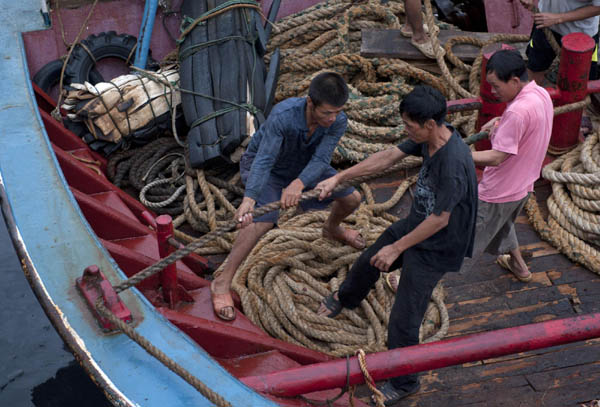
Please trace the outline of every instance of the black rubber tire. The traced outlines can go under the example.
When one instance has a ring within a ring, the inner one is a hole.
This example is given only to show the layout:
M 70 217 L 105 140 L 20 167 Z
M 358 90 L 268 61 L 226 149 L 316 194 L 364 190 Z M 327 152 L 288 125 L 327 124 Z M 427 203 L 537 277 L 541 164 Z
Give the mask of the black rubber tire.
M 60 75 L 63 64 L 63 60 L 57 59 L 46 64 L 34 75 L 33 82 L 46 93 L 50 93 L 50 90 L 60 82 Z M 95 84 L 102 81 L 102 77 L 98 71 L 93 68 L 90 72 L 89 76 L 86 80 L 91 83 Z M 65 85 L 69 84 L 65 80 Z
M 110 57 L 119 58 L 132 64 L 135 56 L 133 50 L 137 42 L 136 37 L 126 34 L 118 34 L 112 31 L 91 35 L 81 42 L 86 46 L 89 51 L 93 54 L 96 61 Z M 71 55 L 71 57 L 65 71 L 65 83 L 82 83 L 89 78 L 90 73 L 94 67 L 95 62 L 84 48 L 80 46 L 76 46 Z M 151 60 L 151 53 L 149 50 L 148 60 L 149 64 Z

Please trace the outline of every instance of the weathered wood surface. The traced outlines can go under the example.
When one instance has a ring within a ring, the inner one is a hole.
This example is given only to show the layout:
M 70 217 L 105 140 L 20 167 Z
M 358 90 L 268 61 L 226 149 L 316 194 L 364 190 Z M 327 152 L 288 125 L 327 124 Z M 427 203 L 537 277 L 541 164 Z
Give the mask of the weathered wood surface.
M 400 34 L 400 30 L 368 29 L 363 29 L 362 33 L 361 56 L 366 57 L 374 57 L 397 58 L 405 60 L 422 60 L 426 59 L 420 51 L 411 44 L 411 39 L 404 37 Z M 461 36 L 466 36 L 486 41 L 498 34 L 494 33 L 472 32 L 453 30 L 441 30 L 438 37 L 443 47 L 449 39 Z M 457 44 L 451 50 L 457 57 L 465 62 L 472 62 L 479 55 L 480 47 L 468 44 Z M 522 43 L 513 43 L 512 46 L 517 49 L 523 54 L 528 43 L 524 42 Z
M 495 256 L 484 254 L 471 271 L 464 273 L 447 273 L 443 280 L 446 293 L 446 303 L 450 318 L 450 327 L 447 337 L 454 337 L 472 333 L 515 326 L 600 311 L 600 277 L 573 263 L 542 240 L 527 222 L 524 211 L 517 221 L 516 230 L 524 257 L 534 276 L 530 283 L 522 283 L 495 263 Z M 500 357 L 421 373 L 421 391 L 400 402 L 397 406 L 431 407 L 486 406 L 537 406 L 578 406 L 600 398 L 600 338 L 550 348 Z M 374 182 L 376 200 L 381 201 L 388 197 L 394 184 L 393 177 Z M 397 216 L 406 216 L 411 202 L 410 194 L 406 194 L 392 212 Z M 536 188 L 537 201 L 543 205 L 549 193 L 550 185 L 541 182 Z M 368 390 L 361 388 L 357 395 L 362 398 L 369 394 Z

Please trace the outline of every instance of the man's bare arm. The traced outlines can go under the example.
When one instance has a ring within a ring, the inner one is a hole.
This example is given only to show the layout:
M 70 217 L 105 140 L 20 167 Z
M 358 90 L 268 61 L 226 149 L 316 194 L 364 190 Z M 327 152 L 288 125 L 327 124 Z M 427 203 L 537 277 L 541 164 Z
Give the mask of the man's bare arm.
M 343 171 L 338 174 L 340 182 L 344 182 L 359 176 L 365 176 L 375 174 L 388 168 L 408 155 L 397 147 L 393 147 L 383 151 L 377 152 L 361 162 Z
M 472 151 L 472 157 L 475 165 L 484 166 L 497 166 L 503 162 L 510 155 L 507 153 L 495 150 L 486 150 L 484 151 Z
M 336 186 L 344 182 L 360 176 L 372 175 L 382 171 L 388 168 L 407 155 L 397 147 L 392 148 L 381 151 L 372 155 L 363 161 L 339 173 L 332 177 L 320 182 L 315 188 L 321 191 L 319 198 L 321 200 L 329 197 Z
M 557 24 L 581 20 L 599 15 L 600 15 L 600 6 L 585 6 L 563 13 L 538 13 L 534 15 L 535 26 L 539 28 L 550 27 Z

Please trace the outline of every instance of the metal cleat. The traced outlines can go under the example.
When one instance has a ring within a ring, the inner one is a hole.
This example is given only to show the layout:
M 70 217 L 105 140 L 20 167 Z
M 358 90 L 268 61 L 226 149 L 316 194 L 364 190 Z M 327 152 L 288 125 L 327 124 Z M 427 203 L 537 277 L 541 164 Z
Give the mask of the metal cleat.
M 132 322 L 132 317 L 131 312 L 121 300 L 116 292 L 110 283 L 102 273 L 97 265 L 90 265 L 84 271 L 82 277 L 76 279 L 76 285 L 86 301 L 92 313 L 95 317 L 104 332 L 110 332 L 117 329 L 107 318 L 99 314 L 95 304 L 100 295 L 103 298 L 104 304 L 111 312 L 124 322 L 128 323 Z

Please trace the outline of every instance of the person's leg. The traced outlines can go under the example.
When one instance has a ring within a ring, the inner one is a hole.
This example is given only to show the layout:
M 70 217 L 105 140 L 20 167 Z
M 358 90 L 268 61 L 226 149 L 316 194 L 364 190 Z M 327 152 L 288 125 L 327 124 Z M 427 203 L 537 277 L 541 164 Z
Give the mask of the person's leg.
M 356 209 L 360 204 L 362 198 L 360 193 L 351 186 L 335 193 L 330 197 L 321 201 L 317 199 L 311 199 L 300 204 L 301 208 L 306 211 L 311 210 L 321 210 L 326 208 L 332 203 L 331 211 L 329 216 L 323 225 L 323 236 L 332 239 L 337 240 L 350 245 L 355 248 L 363 249 L 366 243 L 358 231 L 342 227 L 340 223 Z M 307 186 L 306 190 L 312 189 L 321 181 L 335 176 L 338 172 L 332 167 L 328 167 L 314 184 Z
M 529 193 L 526 197 L 519 201 L 503 204 L 498 204 L 498 210 L 497 217 L 504 220 L 502 227 L 494 237 L 488 246 L 486 251 L 492 254 L 501 255 L 507 253 L 511 256 L 508 262 L 508 269 L 512 272 L 521 280 L 530 278 L 531 274 L 521 254 L 517 237 L 514 225 L 517 217 L 525 205 L 530 195 Z
M 405 7 L 405 11 L 406 17 L 407 22 L 411 29 L 413 41 L 420 43 L 425 42 L 429 40 L 424 30 L 422 14 L 421 10 L 422 4 L 421 0 L 404 0 Z
M 524 260 L 520 251 L 518 241 L 514 227 L 514 224 L 512 224 L 507 241 L 511 242 L 510 246 L 513 246 L 505 250 L 510 254 L 510 270 L 522 278 L 528 278 L 531 274 L 527 265 Z
M 383 247 L 393 243 L 399 239 L 405 234 L 406 224 L 405 219 L 393 224 L 387 229 L 382 234 L 372 246 L 365 250 L 352 266 L 346 278 L 340 287 L 337 294 L 334 293 L 334 299 L 340 302 L 343 307 L 348 308 L 356 308 L 366 296 L 379 277 L 381 271 L 370 264 L 371 258 Z M 328 315 L 330 311 L 323 302 L 317 312 L 318 315 Z M 402 255 L 392 264 L 391 269 L 395 269 L 402 266 Z
M 341 226 L 340 223 L 356 209 L 360 204 L 361 200 L 361 196 L 359 192 L 354 190 L 351 194 L 335 199 L 329 216 L 323 225 L 323 236 L 344 242 L 346 242 L 357 249 L 361 249 L 365 247 L 365 241 L 358 231 L 347 229 Z
M 233 277 L 238 268 L 262 236 L 274 226 L 274 223 L 266 222 L 256 222 L 240 230 L 231 251 L 224 262 L 222 272 L 215 278 L 211 284 L 211 293 L 216 294 L 229 294 Z M 231 319 L 235 316 L 233 307 L 228 306 L 216 311 L 220 317 L 227 320 Z
M 546 72 L 551 65 L 554 58 L 555 54 L 543 31 L 534 27 L 531 34 L 529 43 L 526 50 L 526 54 L 528 58 L 527 65 L 527 71 L 530 80 L 534 80 L 539 86 L 543 86 Z
M 535 72 L 531 70 L 528 67 L 527 71 L 529 80 L 531 80 L 535 81 L 538 86 L 544 86 L 546 70 L 542 71 Z
M 405 255 L 403 268 L 388 326 L 388 349 L 392 349 L 419 344 L 419 330 L 434 288 L 445 273 L 444 271 L 432 270 L 418 260 L 412 252 L 408 251 Z M 418 387 L 418 374 L 411 374 L 393 378 L 390 381 L 396 389 L 411 393 Z

